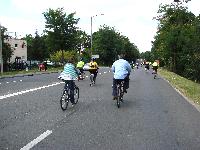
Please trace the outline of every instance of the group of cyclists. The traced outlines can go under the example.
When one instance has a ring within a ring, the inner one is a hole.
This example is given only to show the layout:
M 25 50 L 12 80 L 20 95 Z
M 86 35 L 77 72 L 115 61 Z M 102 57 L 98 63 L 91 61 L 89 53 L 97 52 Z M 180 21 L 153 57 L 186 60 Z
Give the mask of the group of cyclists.
M 114 75 L 113 78 L 113 90 L 112 92 L 113 100 L 116 100 L 117 98 L 117 84 L 122 81 L 124 81 L 124 93 L 127 93 L 127 89 L 129 88 L 129 76 L 131 72 L 131 68 L 132 68 L 129 62 L 124 59 L 124 55 L 122 54 L 118 55 L 119 58 L 113 63 L 112 68 L 111 68 Z M 61 77 L 65 82 L 65 84 L 68 84 L 70 92 L 70 100 L 73 106 L 74 102 L 74 85 L 75 87 L 74 79 L 75 81 L 78 77 L 78 80 L 84 79 L 84 70 L 83 68 L 85 64 L 82 58 L 80 60 L 75 67 L 75 62 L 73 58 L 70 58 L 66 64 L 65 64 L 63 72 L 61 73 L 59 77 Z M 89 64 L 89 68 L 90 76 L 92 73 L 93 77 L 92 84 L 95 84 L 97 75 L 98 73 L 98 65 L 94 58 L 92 58 Z M 152 65 L 155 74 L 156 72 L 157 74 L 158 65 L 157 61 L 155 61 Z M 149 70 L 149 63 L 145 63 L 145 68 Z M 77 70 L 78 68 L 79 70 L 79 71 Z

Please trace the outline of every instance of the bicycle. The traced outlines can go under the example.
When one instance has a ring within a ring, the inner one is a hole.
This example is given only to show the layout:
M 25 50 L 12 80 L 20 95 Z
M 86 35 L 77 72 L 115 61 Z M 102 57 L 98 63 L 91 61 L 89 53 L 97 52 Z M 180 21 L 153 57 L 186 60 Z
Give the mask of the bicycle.
M 119 80 L 121 79 L 117 80 L 117 102 L 116 100 L 117 104 L 117 107 L 120 108 L 120 102 L 123 102 L 124 88 L 124 80 Z
M 66 85 L 64 87 L 60 101 L 61 108 L 63 111 L 67 109 L 69 101 L 70 101 L 70 92 L 69 85 L 67 82 Z M 74 86 L 74 104 L 77 104 L 78 103 L 79 95 L 79 87 L 75 85 Z

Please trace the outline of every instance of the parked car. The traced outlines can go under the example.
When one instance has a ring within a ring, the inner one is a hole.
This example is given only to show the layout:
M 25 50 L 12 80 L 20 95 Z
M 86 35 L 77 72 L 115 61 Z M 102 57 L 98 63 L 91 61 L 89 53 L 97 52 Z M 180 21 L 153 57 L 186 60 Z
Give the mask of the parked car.
M 47 65 L 52 66 L 56 65 L 55 64 L 55 63 L 48 60 L 46 61 Z
M 90 67 L 89 68 L 89 63 L 86 63 L 83 68 L 84 71 L 88 71 Z

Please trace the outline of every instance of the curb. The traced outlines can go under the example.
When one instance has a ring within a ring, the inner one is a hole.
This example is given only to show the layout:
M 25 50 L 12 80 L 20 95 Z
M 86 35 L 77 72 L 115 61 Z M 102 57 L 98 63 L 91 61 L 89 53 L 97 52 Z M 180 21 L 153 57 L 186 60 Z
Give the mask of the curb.
M 54 73 L 58 73 L 61 71 L 52 71 L 50 72 L 37 72 L 33 73 L 21 74 L 17 74 L 12 76 L 8 75 L 9 76 L 4 76 L 0 77 L 0 79 L 10 78 L 19 77 L 32 76 L 36 75 L 49 74 Z

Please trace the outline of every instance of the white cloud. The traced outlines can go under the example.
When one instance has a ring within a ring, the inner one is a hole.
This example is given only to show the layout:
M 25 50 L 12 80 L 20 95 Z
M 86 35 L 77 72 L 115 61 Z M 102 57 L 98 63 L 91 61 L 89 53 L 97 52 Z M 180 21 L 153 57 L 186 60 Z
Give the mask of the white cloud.
M 20 34 L 29 33 L 34 34 L 35 30 L 38 29 L 40 34 L 44 28 L 44 24 L 45 20 L 42 14 L 44 12 L 49 8 L 55 9 L 59 7 L 64 7 L 67 14 L 74 12 L 77 12 L 75 17 L 80 18 L 79 26 L 89 34 L 91 29 L 90 26 L 90 17 L 94 15 L 99 15 L 93 18 L 93 31 L 97 31 L 99 26 L 105 24 L 109 26 L 114 27 L 125 36 L 129 37 L 130 41 L 136 44 L 141 51 L 151 50 L 151 42 L 156 31 L 157 23 L 156 21 L 151 19 L 156 15 L 160 3 L 169 3 L 174 0 L 147 0 L 149 1 L 130 0 L 68 0 L 12 0 L 12 10 L 8 10 L 14 15 L 8 16 L 1 16 L 1 21 L 3 25 L 7 27 L 11 31 L 15 31 Z M 199 0 L 192 0 L 188 5 L 189 9 L 197 15 L 200 13 L 198 7 L 200 3 Z M 101 13 L 105 14 L 104 16 L 100 16 Z M 14 16 L 15 13 L 19 15 Z

